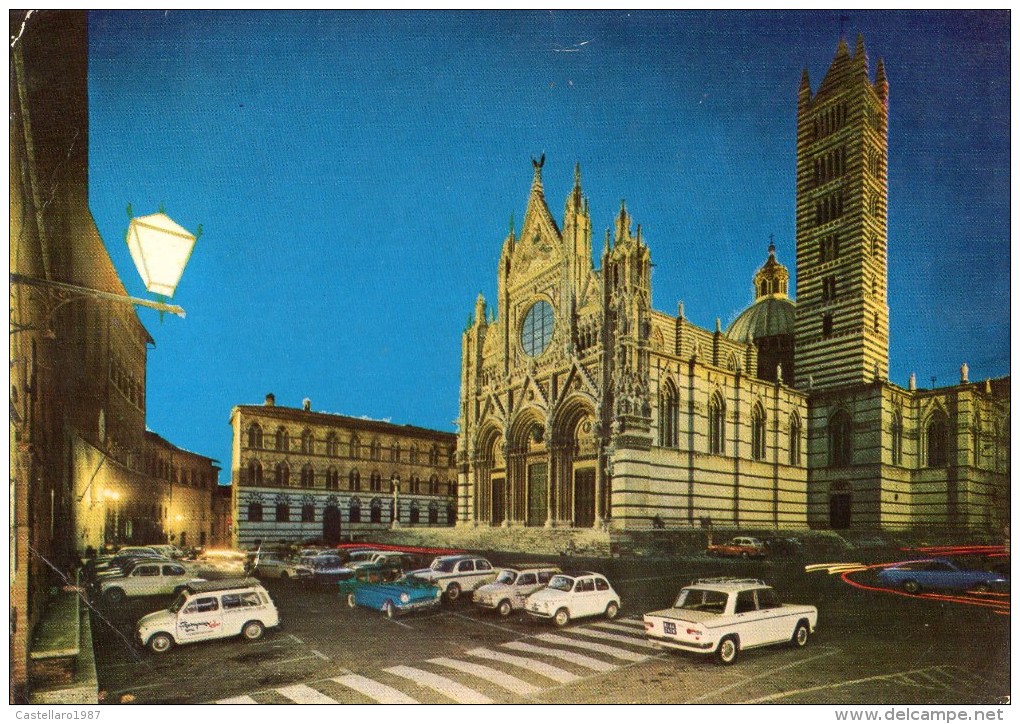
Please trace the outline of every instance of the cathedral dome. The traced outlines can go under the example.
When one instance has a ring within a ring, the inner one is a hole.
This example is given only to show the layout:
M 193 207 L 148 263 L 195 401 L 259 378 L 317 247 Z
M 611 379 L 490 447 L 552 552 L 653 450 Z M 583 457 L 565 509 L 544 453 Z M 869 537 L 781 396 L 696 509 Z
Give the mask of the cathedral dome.
M 726 331 L 726 337 L 745 344 L 762 338 L 783 335 L 794 335 L 795 303 L 787 297 L 789 274 L 785 266 L 776 261 L 774 244 L 770 244 L 768 259 L 755 275 L 754 282 L 756 297 L 755 303 L 743 312 L 731 323 Z
M 727 328 L 726 335 L 730 339 L 744 343 L 748 343 L 758 339 L 780 335 L 790 335 L 794 334 L 795 303 L 785 296 L 771 295 L 759 299 L 751 306 L 742 312 Z

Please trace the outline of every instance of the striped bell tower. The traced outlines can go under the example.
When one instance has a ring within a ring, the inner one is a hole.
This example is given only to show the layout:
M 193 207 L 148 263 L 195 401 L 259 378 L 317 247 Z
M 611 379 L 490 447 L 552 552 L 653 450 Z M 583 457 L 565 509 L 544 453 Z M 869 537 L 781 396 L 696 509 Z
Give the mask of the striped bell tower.
M 814 96 L 805 69 L 799 89 L 797 147 L 795 385 L 801 389 L 816 389 L 864 383 L 888 377 L 889 332 L 887 296 L 887 153 L 888 85 L 881 59 L 878 63 L 875 82 L 871 83 L 863 38 L 859 36 L 852 56 L 845 40 L 841 38 L 832 64 Z

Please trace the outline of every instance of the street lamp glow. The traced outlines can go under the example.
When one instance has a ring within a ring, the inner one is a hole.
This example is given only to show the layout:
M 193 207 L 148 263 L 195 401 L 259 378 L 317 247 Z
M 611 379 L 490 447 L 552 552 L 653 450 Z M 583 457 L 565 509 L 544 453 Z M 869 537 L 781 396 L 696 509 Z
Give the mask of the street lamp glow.
M 148 291 L 168 297 L 172 297 L 194 247 L 197 237 L 176 223 L 163 212 L 131 219 L 127 234 L 127 244 L 136 267 Z

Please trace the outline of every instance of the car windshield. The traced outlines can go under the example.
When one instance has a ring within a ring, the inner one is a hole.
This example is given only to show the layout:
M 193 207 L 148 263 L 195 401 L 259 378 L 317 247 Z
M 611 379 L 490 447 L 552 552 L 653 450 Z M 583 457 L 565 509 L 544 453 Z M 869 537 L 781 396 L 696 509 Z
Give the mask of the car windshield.
M 174 602 L 170 605 L 169 610 L 172 613 L 176 613 L 180 611 L 187 599 L 187 594 L 181 593 Z
M 505 569 L 503 569 L 498 576 L 495 582 L 497 583 L 510 585 L 514 583 L 518 576 L 517 572 Z
M 702 610 L 720 613 L 724 611 L 728 596 L 725 592 L 707 589 L 684 588 L 680 593 L 674 607 L 687 610 Z
M 323 570 L 341 568 L 341 560 L 337 557 L 327 557 L 325 558 L 319 558 L 313 559 L 312 564 L 315 570 Z
M 435 559 L 430 568 L 435 571 L 448 573 L 449 572 L 453 572 L 457 563 L 457 559 Z
M 568 592 L 572 589 L 575 580 L 570 577 L 562 575 L 557 575 L 552 578 L 547 587 L 551 589 Z

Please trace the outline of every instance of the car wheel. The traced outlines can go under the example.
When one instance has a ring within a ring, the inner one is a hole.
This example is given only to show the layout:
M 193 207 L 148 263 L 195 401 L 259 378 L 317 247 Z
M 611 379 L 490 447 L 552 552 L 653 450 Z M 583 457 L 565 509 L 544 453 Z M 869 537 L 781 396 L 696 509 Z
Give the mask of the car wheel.
M 392 601 L 386 601 L 383 606 L 383 612 L 387 618 L 391 619 L 395 618 L 396 614 L 396 609 Z
M 920 592 L 921 588 L 919 584 L 913 580 L 907 580 L 902 584 L 905 591 L 910 594 L 916 594 Z
M 605 617 L 610 620 L 615 619 L 618 614 L 619 610 L 619 605 L 615 601 L 609 603 L 605 611 Z
M 738 654 L 739 648 L 736 638 L 732 636 L 726 636 L 720 643 L 716 652 L 716 657 L 719 663 L 725 665 L 729 665 L 735 662 Z
M 160 654 L 168 652 L 173 646 L 173 639 L 168 633 L 160 632 L 153 635 L 148 642 L 148 647 L 153 653 Z
M 255 641 L 261 638 L 264 634 L 264 627 L 259 621 L 251 621 L 246 623 L 242 630 L 242 633 L 245 639 L 249 641 Z
M 460 596 L 461 591 L 460 586 L 456 583 L 451 583 L 446 590 L 446 594 L 448 601 L 452 603 L 458 600 Z
M 741 553 L 741 558 L 745 559 L 749 558 L 749 556 L 748 552 L 745 551 Z
M 503 600 L 498 604 L 497 611 L 500 616 L 505 617 L 509 616 L 512 612 L 512 608 L 511 604 L 509 600 Z
M 802 622 L 796 628 L 792 638 L 792 644 L 797 648 L 803 648 L 808 642 L 810 633 L 809 632 L 809 628 L 807 624 Z
M 125 596 L 124 591 L 119 588 L 109 588 L 105 595 L 107 601 L 112 604 L 119 604 L 124 600 Z
M 347 605 L 351 608 L 355 608 L 356 606 L 355 596 L 354 593 L 349 593 L 347 597 Z
M 567 625 L 570 620 L 570 615 L 566 608 L 560 608 L 555 614 L 553 620 L 555 625 L 561 628 Z
M 280 578 L 285 580 L 289 578 L 289 574 L 285 571 L 284 571 L 280 573 Z

